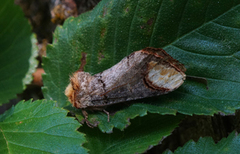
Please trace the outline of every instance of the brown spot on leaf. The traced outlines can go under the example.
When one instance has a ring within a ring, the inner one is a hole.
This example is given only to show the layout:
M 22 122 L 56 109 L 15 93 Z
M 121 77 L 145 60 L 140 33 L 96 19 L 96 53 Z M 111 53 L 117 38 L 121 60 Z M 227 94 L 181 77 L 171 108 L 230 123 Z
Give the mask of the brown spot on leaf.
M 101 37 L 103 37 L 105 35 L 106 29 L 107 28 L 102 28 L 101 31 Z
M 107 13 L 107 8 L 105 6 L 103 9 L 103 17 L 105 17 Z
M 98 54 L 98 64 L 100 64 L 101 60 L 106 57 L 103 55 L 103 51 L 101 50 Z
M 79 71 L 84 71 L 84 67 L 86 64 L 86 59 L 87 53 L 83 52 L 81 54 L 82 57 L 80 61 L 81 61 L 81 65 L 80 66 Z
M 153 18 L 150 18 L 147 22 L 147 24 L 151 26 L 153 22 Z

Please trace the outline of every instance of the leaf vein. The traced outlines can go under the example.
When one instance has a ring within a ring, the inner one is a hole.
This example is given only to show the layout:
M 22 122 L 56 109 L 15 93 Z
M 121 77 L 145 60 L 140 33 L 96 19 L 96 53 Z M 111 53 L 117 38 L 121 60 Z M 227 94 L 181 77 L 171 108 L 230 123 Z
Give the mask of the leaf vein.
M 186 1 L 188 2 L 186 2 L 182 12 L 180 21 L 179 22 L 178 30 L 177 39 L 180 37 L 180 32 L 181 26 L 183 19 L 184 13 L 186 9 L 187 5 L 189 2 L 189 0 Z
M 45 134 L 49 136 L 58 137 L 62 137 L 75 139 L 79 139 L 80 138 L 75 136 L 77 135 L 73 136 L 68 136 L 70 135 L 65 136 L 56 134 L 52 134 L 40 131 L 24 131 L 26 132 L 22 131 L 5 131 L 4 132 L 16 134 L 14 133 L 20 133 L 18 134 L 22 133 L 21 134 L 27 133 L 25 134 Z
M 163 48 L 164 48 L 177 42 L 179 42 L 177 41 L 189 35 L 203 27 L 204 26 L 200 26 L 198 27 L 194 29 L 193 29 L 187 33 L 183 35 L 180 37 L 179 37 L 174 41 L 170 43 L 165 45 Z M 215 18 L 207 22 L 210 22 L 216 20 L 226 13 L 239 6 L 238 4 L 237 6 L 236 6 L 232 8 L 220 15 L 219 15 Z
M 212 57 L 233 57 L 235 53 L 226 55 L 222 55 L 214 54 L 216 55 L 207 54 L 199 53 L 184 49 L 181 48 L 176 45 L 172 45 L 174 44 L 170 45 L 172 46 L 182 50 L 183 51 L 193 54 L 205 56 Z
M 0 128 L 1 133 L 2 132 L 4 139 L 2 139 L 6 141 L 7 148 L 9 153 L 10 153 L 8 141 L 7 140 L 2 129 Z
M 50 114 L 40 117 L 32 117 L 24 119 L 19 119 L 16 121 L 2 122 L 4 124 L 9 124 L 18 122 L 22 121 L 21 122 L 28 120 L 35 119 L 39 118 L 37 119 L 41 118 L 45 118 L 49 116 L 51 116 L 55 114 L 59 114 L 63 112 L 57 112 L 55 113 Z M 15 114 L 15 113 L 14 112 L 14 114 Z
M 9 143 L 13 144 L 14 145 L 20 146 L 26 148 L 37 150 L 44 152 L 48 152 L 50 151 L 46 151 L 42 150 L 32 147 L 20 144 L 18 144 L 14 142 L 9 141 Z
M 138 0 L 137 5 L 135 8 L 134 15 L 133 16 L 129 30 L 128 42 L 127 49 L 127 56 L 130 52 L 129 51 L 130 40 L 131 36 L 130 38 L 131 31 L 133 24 L 134 19 L 137 11 L 137 9 L 139 5 L 139 0 Z
M 210 22 L 212 23 L 219 26 L 220 27 L 222 27 L 226 29 L 237 30 L 239 31 L 240 29 L 236 27 L 232 27 L 224 25 L 221 24 L 213 21 Z
M 156 29 L 156 24 L 157 26 L 156 22 L 156 20 L 157 22 L 160 17 L 160 13 L 162 9 L 163 0 L 162 0 L 159 7 L 157 15 L 157 19 L 156 17 L 153 27 L 153 29 L 150 39 L 151 37 L 149 45 L 151 47 L 152 46 L 153 36 L 154 33 Z
M 224 99 L 210 98 L 198 95 L 190 93 L 182 92 L 178 91 L 178 93 L 180 93 L 193 96 L 199 97 L 204 99 L 208 101 L 212 100 L 221 101 L 232 101 L 239 102 L 239 99 L 234 100 L 236 99 Z M 215 106 L 212 106 L 211 104 L 210 102 L 209 105 L 211 105 L 212 107 L 211 109 L 215 107 Z

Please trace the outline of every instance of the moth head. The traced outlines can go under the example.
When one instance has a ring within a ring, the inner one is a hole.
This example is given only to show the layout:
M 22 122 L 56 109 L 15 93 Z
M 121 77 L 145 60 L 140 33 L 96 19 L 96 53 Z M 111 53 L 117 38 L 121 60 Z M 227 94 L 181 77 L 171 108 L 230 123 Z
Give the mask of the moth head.
M 75 100 L 75 94 L 76 90 L 80 89 L 79 88 L 79 84 L 77 80 L 77 73 L 73 73 L 75 74 L 71 77 L 70 78 L 70 82 L 65 90 L 65 94 L 68 98 L 68 99 L 74 106 Z
M 65 94 L 68 98 L 68 99 L 71 103 L 74 102 L 74 91 L 71 83 L 70 83 L 65 90 Z
M 89 73 L 77 71 L 77 72 L 74 73 L 72 77 L 70 77 L 70 82 L 66 89 L 65 90 L 65 94 L 68 98 L 68 99 L 74 107 L 79 108 L 84 108 L 88 107 L 90 98 L 89 97 L 89 82 L 90 82 L 92 77 Z

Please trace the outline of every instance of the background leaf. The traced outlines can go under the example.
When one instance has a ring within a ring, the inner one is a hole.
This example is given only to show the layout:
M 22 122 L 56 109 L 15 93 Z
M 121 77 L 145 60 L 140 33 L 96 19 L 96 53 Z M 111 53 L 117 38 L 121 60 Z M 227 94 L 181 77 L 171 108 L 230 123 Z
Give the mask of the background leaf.
M 32 46 L 31 51 L 31 55 L 28 61 L 30 65 L 29 66 L 28 72 L 26 73 L 25 78 L 21 81 L 23 81 L 23 86 L 25 87 L 26 85 L 31 83 L 33 77 L 32 76 L 32 75 L 35 71 L 38 64 L 38 60 L 37 62 L 36 57 L 38 56 L 38 52 L 37 41 L 36 36 L 37 35 L 33 34 L 31 36 L 31 42 Z
M 124 0 L 103 0 L 90 12 L 83 14 L 77 18 L 70 18 L 64 23 L 63 27 L 58 27 L 55 32 L 53 45 L 48 46 L 47 53 L 47 57 L 43 60 L 46 73 L 43 77 L 45 87 L 43 89 L 45 98 L 57 100 L 59 106 L 64 106 L 68 105 L 67 99 L 64 95 L 64 91 L 69 82 L 69 77 L 74 72 L 79 69 L 82 53 L 86 53 L 86 63 L 84 70 L 93 74 L 98 73 L 112 66 L 131 53 L 149 46 L 153 47 L 164 48 L 167 52 L 186 66 L 187 70 L 186 74 L 206 78 L 208 82 L 208 91 L 204 84 L 193 81 L 187 81 L 177 90 L 167 95 L 139 100 L 137 105 L 132 107 L 132 111 L 136 107 L 138 111 L 142 110 L 152 112 L 150 109 L 156 107 L 159 111 L 154 111 L 154 113 L 169 114 L 174 114 L 178 112 L 189 115 L 212 115 L 219 112 L 226 114 L 233 114 L 235 110 L 240 108 L 239 98 L 240 100 L 240 73 L 237 71 L 240 66 L 239 56 L 240 40 L 240 0 L 224 0 L 220 1 L 216 0 L 208 1 L 186 0 L 180 1 L 158 0 L 147 1 L 141 0 L 134 0 L 130 1 Z M 99 121 L 102 128 L 101 123 L 105 123 L 103 119 L 95 113 L 89 117 L 93 121 Z M 101 130 L 110 131 L 113 125 L 117 127 L 118 121 Z M 124 119 L 129 118 L 126 110 L 121 110 L 121 112 L 126 112 Z M 129 117 L 136 117 L 140 112 Z M 151 104 L 146 108 L 145 103 Z M 167 108 L 172 110 L 160 111 Z M 130 124 L 125 120 L 125 125 Z
M 142 153 L 153 146 L 159 144 L 159 142 L 167 136 L 171 134 L 171 133 L 181 120 L 183 117 L 182 115 L 174 116 L 165 116 L 154 114 L 149 114 L 148 116 L 141 118 L 137 118 L 132 121 L 132 125 L 127 128 L 126 130 L 122 131 L 118 130 L 114 130 L 114 133 L 110 134 L 103 134 L 100 130 L 96 129 L 91 129 L 87 126 L 80 128 L 80 131 L 86 133 L 86 137 L 87 141 L 84 146 L 91 150 L 88 152 L 91 154 L 97 154 L 101 153 L 108 154 L 123 154 Z
M 0 48 L 1 46 L 0 55 L 0 104 L 7 103 L 9 99 L 16 97 L 16 94 L 21 92 L 24 88 L 24 84 L 28 84 L 32 80 L 31 76 L 37 63 L 34 59 L 36 55 L 36 51 L 35 47 L 32 47 L 32 43 L 34 44 L 36 42 L 35 38 L 31 37 L 31 28 L 28 22 L 19 6 L 14 5 L 14 0 L 2 0 L 0 8 L 0 23 L 1 27 L 0 34 Z M 31 39 L 33 40 L 31 44 Z
M 200 154 L 204 153 L 219 154 L 230 154 L 239 153 L 240 140 L 240 136 L 235 134 L 237 133 L 234 131 L 226 138 L 224 138 L 216 144 L 214 143 L 213 139 L 209 137 L 201 138 L 200 138 L 198 142 L 190 141 L 186 143 L 183 147 L 179 147 L 176 151 L 173 152 L 176 154 L 186 154 L 191 153 Z M 172 154 L 172 152 L 170 151 L 165 151 L 164 154 Z
M 87 150 L 80 146 L 86 141 L 83 134 L 76 131 L 79 126 L 78 122 L 72 118 L 66 117 L 67 111 L 59 108 L 54 107 L 54 103 L 55 102 L 51 101 L 42 100 L 33 102 L 30 101 L 18 103 L 15 107 L 13 107 L 4 114 L 0 116 L 0 133 L 0 153 L 4 154 L 5 153 L 87 153 Z
M 106 113 L 102 112 L 97 112 L 94 114 L 90 114 L 88 118 L 92 123 L 93 124 L 98 124 L 98 126 L 102 132 L 111 133 L 112 133 L 114 127 L 118 128 L 121 130 L 122 130 L 131 124 L 130 119 L 133 119 L 138 116 L 142 117 L 143 116 L 147 115 L 147 111 L 152 113 L 165 114 L 171 114 L 176 115 L 175 110 L 174 110 L 167 108 L 163 108 L 154 106 L 147 104 L 140 104 L 142 105 L 137 104 L 133 104 L 127 108 L 119 111 L 114 114 L 114 115 L 110 117 L 110 121 L 108 123 L 108 117 Z M 81 110 L 68 106 L 66 109 L 73 112 L 78 119 L 79 121 L 83 121 L 84 117 L 83 118 Z M 149 118 L 150 121 L 153 119 Z

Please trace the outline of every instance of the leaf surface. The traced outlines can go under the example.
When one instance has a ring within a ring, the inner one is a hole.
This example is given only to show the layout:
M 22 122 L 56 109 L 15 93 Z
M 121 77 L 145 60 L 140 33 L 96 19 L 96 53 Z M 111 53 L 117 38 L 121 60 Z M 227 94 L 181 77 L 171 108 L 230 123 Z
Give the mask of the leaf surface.
M 129 154 L 142 153 L 155 145 L 159 144 L 165 137 L 171 134 L 171 133 L 181 120 L 184 116 L 180 115 L 176 116 L 165 116 L 154 114 L 150 114 L 144 117 L 139 117 L 133 120 L 132 121 L 132 125 L 123 131 L 118 130 L 114 130 L 113 134 L 107 134 L 103 133 L 98 129 L 91 129 L 87 126 L 79 128 L 81 129 L 79 130 L 87 134 L 86 136 L 87 142 L 83 146 L 91 150 L 88 152 L 91 154 L 113 154 L 111 153 L 118 154 Z
M 214 142 L 212 138 L 208 137 L 201 138 L 197 141 L 199 142 L 190 141 L 186 143 L 183 147 L 179 147 L 178 149 L 174 151 L 174 154 L 193 154 L 191 153 L 200 154 L 206 153 L 217 154 L 230 154 L 239 153 L 240 139 L 240 135 L 237 135 L 236 132 L 232 132 L 227 138 L 224 138 L 216 144 Z M 170 151 L 165 151 L 164 154 L 172 154 L 172 152 Z
M 240 97 L 239 93 L 240 89 L 240 75 L 239 71 L 240 65 L 240 56 L 239 52 L 240 44 L 240 0 L 224 0 L 220 1 L 216 0 L 208 1 L 186 0 L 180 1 L 158 0 L 152 0 L 147 3 L 143 0 L 134 0 L 130 1 L 124 0 L 103 0 L 90 12 L 83 14 L 76 18 L 69 18 L 62 27 L 58 27 L 54 34 L 54 44 L 47 47 L 47 57 L 43 60 L 46 73 L 43 77 L 44 85 L 43 89 L 45 98 L 50 99 L 57 100 L 59 106 L 64 106 L 69 105 L 67 98 L 64 94 L 64 90 L 69 83 L 69 77 L 74 72 L 78 70 L 82 61 L 86 60 L 84 67 L 84 71 L 95 74 L 109 68 L 134 51 L 140 50 L 146 47 L 150 47 L 163 48 L 174 58 L 184 64 L 187 69 L 186 75 L 206 78 L 208 82 L 208 91 L 205 84 L 194 81 L 188 80 L 177 90 L 169 94 L 156 97 L 137 100 L 137 104 L 132 105 L 130 109 L 124 109 L 109 118 L 114 120 L 117 115 L 122 113 L 122 119 L 110 122 L 107 126 L 102 126 L 106 120 L 106 116 L 101 113 L 95 112 L 89 112 L 90 122 L 99 121 L 99 126 L 103 131 L 110 132 L 113 127 L 123 129 L 123 125 L 128 125 L 129 123 L 126 119 L 135 117 L 138 115 L 145 115 L 146 111 L 162 114 L 174 114 L 178 112 L 189 115 L 212 115 L 219 112 L 226 114 L 233 114 L 235 110 L 240 108 Z M 87 54 L 84 60 L 83 54 Z
M 14 4 L 14 0 L 2 0 L 0 8 L 0 23 L 1 27 L 0 32 L 0 75 L 0 104 L 7 103 L 9 99 L 16 97 L 16 94 L 21 92 L 24 89 L 25 85 L 31 82 L 32 78 L 31 74 L 33 73 L 37 64 L 35 58 L 37 54 L 36 45 L 36 40 L 31 32 L 31 28 L 20 7 Z
M 76 131 L 76 129 L 80 126 L 78 122 L 72 118 L 66 117 L 67 113 L 66 110 L 54 107 L 54 103 L 55 102 L 51 101 L 42 100 L 33 102 L 30 101 L 18 103 L 15 107 L 13 107 L 2 115 L 0 117 L 0 154 L 15 153 L 87 153 L 87 150 L 81 146 L 86 140 L 83 134 Z

